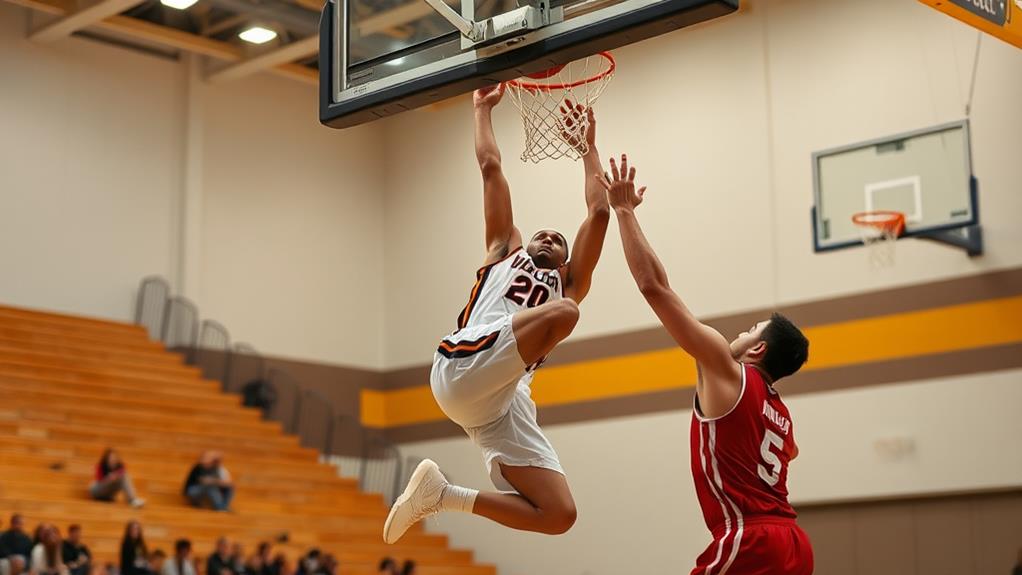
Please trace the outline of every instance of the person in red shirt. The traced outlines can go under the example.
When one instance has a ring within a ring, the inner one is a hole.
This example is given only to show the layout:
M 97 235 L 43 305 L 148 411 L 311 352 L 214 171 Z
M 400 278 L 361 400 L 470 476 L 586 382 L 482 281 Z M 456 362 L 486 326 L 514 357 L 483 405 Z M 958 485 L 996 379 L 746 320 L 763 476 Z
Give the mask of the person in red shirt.
M 145 501 L 137 496 L 130 477 L 127 473 L 125 465 L 116 451 L 108 448 L 104 452 L 96 466 L 94 480 L 89 489 L 90 494 L 94 499 L 102 501 L 113 501 L 119 492 L 123 491 L 129 503 L 134 507 L 138 508 L 143 506 Z
M 701 511 L 714 540 L 698 558 L 692 575 L 812 575 L 813 557 L 810 540 L 796 523 L 796 514 L 788 502 L 787 480 L 788 464 L 798 453 L 791 416 L 774 387 L 778 380 L 796 372 L 808 358 L 808 340 L 790 320 L 777 313 L 758 323 L 729 343 L 718 331 L 698 321 L 670 286 L 665 270 L 646 239 L 635 216 L 635 208 L 642 203 L 645 187 L 635 191 L 635 167 L 629 168 L 626 156 L 622 156 L 620 167 L 611 159 L 611 172 L 601 178 L 618 221 L 627 264 L 641 292 L 676 343 L 697 361 L 698 375 L 691 427 L 691 465 Z M 756 278 L 748 278 L 749 287 L 755 287 Z

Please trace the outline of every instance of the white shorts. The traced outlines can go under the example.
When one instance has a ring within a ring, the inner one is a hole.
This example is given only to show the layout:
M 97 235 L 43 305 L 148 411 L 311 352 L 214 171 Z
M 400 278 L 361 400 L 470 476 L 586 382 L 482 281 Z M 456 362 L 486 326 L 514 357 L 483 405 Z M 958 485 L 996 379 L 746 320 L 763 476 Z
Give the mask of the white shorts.
M 519 355 L 511 323 L 511 315 L 490 324 L 464 328 L 444 338 L 435 356 L 431 372 L 431 388 L 439 406 L 450 419 L 465 429 L 466 433 L 482 450 L 485 463 L 494 486 L 503 491 L 516 491 L 501 475 L 499 465 L 542 467 L 563 473 L 555 451 L 536 422 L 536 407 L 530 396 L 530 385 L 533 375 Z

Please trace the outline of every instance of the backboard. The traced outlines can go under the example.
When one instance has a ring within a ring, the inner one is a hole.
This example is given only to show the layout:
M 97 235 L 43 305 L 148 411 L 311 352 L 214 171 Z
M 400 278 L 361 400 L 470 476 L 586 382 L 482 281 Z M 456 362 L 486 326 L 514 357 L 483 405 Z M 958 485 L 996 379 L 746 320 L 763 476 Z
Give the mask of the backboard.
M 334 129 L 353 126 L 459 95 L 483 86 L 523 76 L 731 13 L 738 8 L 739 0 L 327 0 L 320 23 L 320 120 Z
M 881 210 L 905 213 L 905 230 L 901 237 L 919 237 L 944 240 L 951 229 L 965 235 L 964 229 L 978 225 L 977 191 L 972 171 L 968 121 L 961 121 L 814 153 L 812 157 L 815 202 L 812 214 L 815 252 L 863 245 L 860 229 L 852 221 L 853 214 Z

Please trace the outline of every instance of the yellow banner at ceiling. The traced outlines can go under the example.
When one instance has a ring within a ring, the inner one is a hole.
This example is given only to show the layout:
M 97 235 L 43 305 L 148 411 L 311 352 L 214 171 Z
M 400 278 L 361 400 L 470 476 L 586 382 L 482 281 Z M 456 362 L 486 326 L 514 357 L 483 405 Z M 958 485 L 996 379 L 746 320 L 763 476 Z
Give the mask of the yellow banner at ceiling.
M 1017 47 L 1022 48 L 1022 0 L 918 0 L 921 2 Z

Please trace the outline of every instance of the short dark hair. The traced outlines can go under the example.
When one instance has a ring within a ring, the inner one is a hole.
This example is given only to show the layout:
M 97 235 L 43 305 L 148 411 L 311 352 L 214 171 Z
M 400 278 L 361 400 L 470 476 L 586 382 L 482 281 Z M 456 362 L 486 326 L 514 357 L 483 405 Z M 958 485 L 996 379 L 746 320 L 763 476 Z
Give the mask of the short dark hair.
M 179 553 L 191 550 L 192 546 L 190 540 L 186 539 L 179 539 L 175 541 L 175 551 Z
M 807 361 L 809 342 L 802 332 L 787 318 L 779 313 L 774 313 L 771 317 L 769 323 L 763 331 L 761 338 L 767 347 L 760 365 L 775 382 L 782 378 L 797 372 L 803 364 Z
M 68 533 L 79 531 L 81 530 L 81 526 L 78 524 L 71 524 L 68 528 Z

